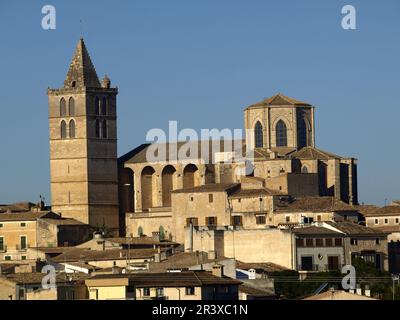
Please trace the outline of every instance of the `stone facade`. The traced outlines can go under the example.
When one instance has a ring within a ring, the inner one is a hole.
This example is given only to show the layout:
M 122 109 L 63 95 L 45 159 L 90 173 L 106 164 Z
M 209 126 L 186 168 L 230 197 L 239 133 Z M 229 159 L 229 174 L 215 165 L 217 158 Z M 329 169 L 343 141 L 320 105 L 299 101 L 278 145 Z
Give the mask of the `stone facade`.
M 109 80 L 100 84 L 97 75 L 82 38 L 80 38 L 63 87 L 59 89 L 48 89 L 49 106 L 50 152 L 52 210 L 66 217 L 74 218 L 95 227 L 107 226 L 112 232 L 117 232 L 119 227 L 118 210 L 117 138 L 116 109 L 116 96 L 118 92 L 117 88 L 111 88 Z

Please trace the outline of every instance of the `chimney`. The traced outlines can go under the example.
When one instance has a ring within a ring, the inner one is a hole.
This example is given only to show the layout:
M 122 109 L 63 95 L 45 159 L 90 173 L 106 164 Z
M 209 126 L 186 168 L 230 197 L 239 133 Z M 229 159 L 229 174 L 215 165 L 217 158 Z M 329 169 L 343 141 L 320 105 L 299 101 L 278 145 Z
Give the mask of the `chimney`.
M 358 295 L 362 295 L 362 290 L 360 286 L 358 285 L 356 290 L 356 294 Z
M 157 251 L 154 255 L 154 261 L 157 262 L 161 262 L 161 250 L 159 246 L 157 249 Z
M 224 276 L 223 271 L 223 265 L 219 264 L 214 264 L 216 265 L 213 265 L 212 269 L 212 273 L 213 275 L 218 277 L 222 277 Z

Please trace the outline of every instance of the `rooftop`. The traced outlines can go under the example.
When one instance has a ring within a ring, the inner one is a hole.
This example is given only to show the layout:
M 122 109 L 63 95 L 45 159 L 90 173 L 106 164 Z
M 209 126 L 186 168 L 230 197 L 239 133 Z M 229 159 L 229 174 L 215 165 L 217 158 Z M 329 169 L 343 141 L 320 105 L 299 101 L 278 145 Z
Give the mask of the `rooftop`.
M 0 213 L 0 221 L 31 221 L 36 220 L 40 218 L 44 218 L 61 219 L 60 216 L 55 213 L 48 211 L 43 211 L 35 212 L 29 211 L 31 212 L 24 212 L 4 213 Z
M 384 233 L 380 231 L 373 228 L 368 227 L 354 223 L 350 222 L 336 222 L 326 221 L 328 222 L 323 222 L 331 226 L 348 235 L 384 235 Z
M 260 102 L 251 105 L 246 108 L 247 109 L 270 106 L 311 106 L 310 104 L 284 95 L 280 93 L 277 94 L 271 97 L 265 99 Z
M 303 159 L 321 160 L 336 159 L 342 159 L 342 157 L 332 153 L 318 149 L 314 147 L 309 146 L 307 147 L 301 148 L 300 150 L 290 154 L 290 158 Z
M 226 277 L 217 277 L 208 272 L 202 271 L 183 271 L 181 272 L 149 273 L 116 274 L 106 275 L 107 274 L 96 275 L 91 278 L 87 282 L 95 280 L 118 279 L 129 279 L 129 283 L 139 287 L 175 287 L 196 286 L 219 285 L 239 285 L 243 282 Z
M 279 271 L 288 270 L 287 268 L 270 262 L 260 263 L 251 263 L 244 262 L 237 260 L 236 263 L 236 268 L 239 269 L 245 270 L 254 269 L 258 272 L 260 273 L 265 272 L 263 273 L 275 272 Z
M 293 233 L 299 235 L 330 235 L 338 237 L 343 236 L 343 234 L 339 232 L 323 227 L 313 226 L 309 226 L 305 227 L 297 228 L 293 229 Z
M 218 184 L 207 184 L 190 188 L 180 189 L 174 190 L 170 193 L 199 193 L 206 192 L 204 193 L 213 192 L 226 192 L 231 193 L 240 188 L 240 184 L 236 183 L 220 183 Z
M 349 205 L 344 202 L 333 197 L 326 197 L 301 197 L 293 198 L 288 201 L 281 201 L 277 203 L 275 209 L 278 213 L 281 212 L 296 212 L 300 211 L 321 212 L 346 211 L 358 211 L 354 206 Z

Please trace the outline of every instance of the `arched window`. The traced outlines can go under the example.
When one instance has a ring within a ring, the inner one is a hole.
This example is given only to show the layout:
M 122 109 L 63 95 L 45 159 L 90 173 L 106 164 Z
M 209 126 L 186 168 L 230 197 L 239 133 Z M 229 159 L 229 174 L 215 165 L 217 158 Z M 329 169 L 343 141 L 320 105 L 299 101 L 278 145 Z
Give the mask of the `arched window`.
M 75 103 L 73 98 L 71 97 L 69 100 L 69 116 L 74 116 L 75 114 Z
M 61 139 L 65 139 L 67 136 L 67 132 L 66 128 L 67 130 L 66 122 L 63 120 L 61 123 L 60 127 L 60 131 Z
M 101 115 L 107 115 L 107 101 L 106 97 L 104 97 L 102 98 L 101 109 Z
M 307 166 L 304 165 L 301 170 L 302 173 L 308 173 L 308 169 Z
M 75 122 L 74 120 L 70 120 L 69 125 L 69 137 L 72 138 L 70 139 L 75 138 Z
M 283 120 L 279 120 L 277 124 L 276 125 L 276 146 L 279 147 L 287 147 L 287 129 L 286 125 Z
M 100 100 L 97 96 L 95 99 L 95 113 L 96 115 L 100 115 Z
M 302 148 L 308 145 L 307 136 L 307 126 L 304 118 L 299 118 L 298 121 L 297 126 L 298 148 Z
M 60 116 L 66 116 L 66 101 L 63 97 L 60 101 Z
M 102 122 L 102 138 L 107 138 L 107 122 L 108 121 L 104 120 Z
M 100 138 L 101 124 L 99 120 L 97 119 L 96 118 L 95 124 L 95 128 L 96 138 Z
M 255 147 L 258 148 L 262 148 L 263 146 L 263 127 L 259 121 L 258 121 L 255 126 L 254 132 L 255 138 Z

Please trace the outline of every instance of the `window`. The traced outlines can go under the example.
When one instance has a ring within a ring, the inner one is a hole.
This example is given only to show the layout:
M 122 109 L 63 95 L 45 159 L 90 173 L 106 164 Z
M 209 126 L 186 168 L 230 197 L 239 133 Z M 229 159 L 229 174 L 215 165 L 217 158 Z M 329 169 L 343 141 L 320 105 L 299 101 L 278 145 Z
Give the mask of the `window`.
M 378 225 L 379 223 L 379 219 L 375 219 L 375 225 Z
M 399 218 L 396 218 L 395 221 L 396 224 L 400 223 L 399 222 Z
M 258 121 L 255 126 L 254 132 L 255 138 L 255 147 L 258 148 L 262 148 L 263 146 L 263 127 L 259 121 Z
M 69 109 L 68 107 L 69 112 L 69 116 L 74 116 L 75 114 L 75 103 L 73 98 L 71 97 L 69 100 Z
M 234 216 L 232 216 L 232 225 L 235 226 L 242 226 L 242 216 L 236 215 Z
M 69 136 L 71 139 L 75 138 L 75 122 L 74 120 L 70 120 L 69 125 Z
M 335 246 L 342 246 L 342 239 L 340 238 L 335 238 Z
M 71 87 L 75 88 L 76 86 L 76 81 L 72 81 L 71 83 Z
M 195 293 L 195 287 L 186 287 L 185 290 L 185 294 L 188 295 L 194 295 Z
M 26 255 L 22 255 L 21 258 L 21 260 L 26 260 L 27 256 L 26 258 Z
M 100 129 L 101 123 L 100 125 L 100 120 L 96 119 L 95 124 L 95 132 L 96 138 L 100 138 L 100 134 L 101 128 Z
M 66 116 L 66 101 L 63 97 L 60 101 L 60 115 L 61 117 Z
M 190 198 L 190 201 L 193 201 L 194 199 L 194 197 L 192 195 Z
M 0 251 L 5 251 L 4 237 L 0 237 Z
M 23 223 L 20 223 L 20 227 L 26 227 L 26 223 L 25 222 L 21 222 Z
M 106 97 L 104 97 L 102 98 L 101 109 L 101 115 L 107 115 L 107 101 Z
M 276 126 L 276 146 L 279 147 L 287 147 L 287 129 L 286 125 L 283 120 L 279 120 Z
M 0 228 L 4 227 L 3 226 L 2 222 L 1 224 L 0 222 Z
M 61 121 L 60 132 L 61 139 L 65 139 L 67 136 L 67 132 L 66 123 L 63 119 L 63 121 Z
M 326 240 L 325 238 L 325 243 L 326 247 L 332 247 L 333 245 L 333 239 L 329 238 L 327 238 Z
M 258 225 L 262 225 L 266 223 L 266 216 L 264 215 L 260 215 L 256 216 L 256 224 Z
M 323 247 L 323 240 L 324 239 L 318 238 L 316 240 L 316 246 L 319 247 Z
M 321 215 L 318 215 L 317 217 L 317 221 L 321 221 L 322 220 Z
M 385 225 L 386 224 L 388 224 L 388 219 L 386 217 L 384 220 Z
M 209 195 L 209 203 L 212 203 L 213 201 L 213 194 L 209 194 L 208 197 Z
M 95 113 L 96 115 L 100 115 L 100 100 L 97 96 L 95 99 Z
M 6 261 L 11 261 L 11 259 L 12 261 L 11 256 L 7 255 L 9 256 L 5 256 L 4 259 Z
M 307 238 L 306 241 L 306 247 L 312 247 L 314 246 L 314 242 L 312 238 Z
M 217 224 L 217 217 L 213 217 L 213 216 L 211 217 L 207 217 L 205 218 L 205 222 L 207 226 L 216 226 Z
M 102 122 L 102 138 L 107 138 L 107 122 L 108 121 L 104 120 Z
M 186 219 L 186 225 L 189 226 L 190 226 L 191 223 L 194 226 L 198 226 L 198 218 L 196 217 L 190 217 Z
M 164 288 L 158 288 L 156 289 L 157 295 L 157 297 L 163 297 L 164 295 Z
M 306 146 L 307 146 L 307 126 L 304 118 L 300 118 L 297 123 L 298 129 L 297 133 L 298 143 L 298 148 L 302 148 Z
M 301 170 L 302 173 L 308 173 L 308 169 L 307 166 L 303 166 Z
M 376 245 L 379 245 L 380 244 L 380 240 L 381 239 L 377 238 L 375 240 Z
M 296 246 L 299 247 L 304 247 L 304 239 L 297 238 L 296 241 Z
M 290 221 L 290 216 L 286 216 L 285 219 L 286 223 L 289 223 Z
M 143 296 L 150 296 L 150 288 L 143 288 Z
M 25 236 L 21 236 L 20 239 L 20 248 L 23 250 L 27 248 L 27 237 Z
M 358 244 L 358 240 L 354 238 L 351 238 L 350 240 L 350 244 L 353 245 L 357 245 Z

